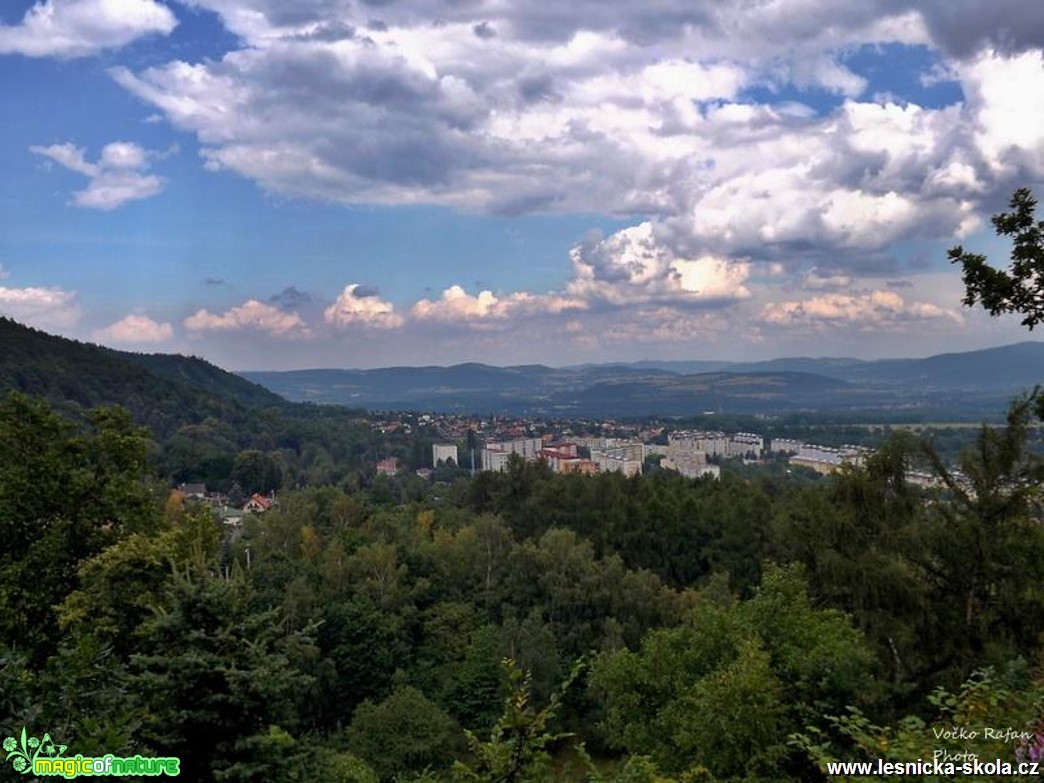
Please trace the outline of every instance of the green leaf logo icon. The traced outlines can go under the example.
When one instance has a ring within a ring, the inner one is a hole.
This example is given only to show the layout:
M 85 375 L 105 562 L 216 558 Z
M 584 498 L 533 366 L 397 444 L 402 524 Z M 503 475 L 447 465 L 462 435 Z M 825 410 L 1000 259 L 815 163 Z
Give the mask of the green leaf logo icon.
M 15 771 L 22 774 L 27 774 L 31 772 L 36 758 L 42 754 L 47 757 L 57 758 L 66 750 L 67 746 L 55 744 L 46 732 L 42 739 L 28 735 L 24 725 L 19 739 L 10 736 L 4 739 L 2 747 L 7 754 L 5 760 L 10 761 Z

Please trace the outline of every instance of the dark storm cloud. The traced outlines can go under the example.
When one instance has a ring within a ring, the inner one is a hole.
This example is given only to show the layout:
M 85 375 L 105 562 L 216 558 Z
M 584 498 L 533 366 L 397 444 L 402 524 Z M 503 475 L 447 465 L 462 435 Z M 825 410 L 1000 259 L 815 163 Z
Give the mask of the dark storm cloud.
M 988 2 L 964 0 L 932 0 L 911 5 L 922 14 L 934 40 L 951 54 L 963 58 L 973 55 L 985 46 L 1007 53 L 1016 53 L 1044 47 L 1044 8 L 1038 0 L 992 0 Z
M 352 293 L 357 298 L 370 298 L 379 297 L 380 293 L 379 289 L 377 286 L 365 284 L 359 284 Z
M 268 301 L 282 310 L 287 311 L 296 311 L 313 303 L 314 299 L 311 294 L 300 290 L 293 286 L 289 286 L 279 293 L 270 297 Z

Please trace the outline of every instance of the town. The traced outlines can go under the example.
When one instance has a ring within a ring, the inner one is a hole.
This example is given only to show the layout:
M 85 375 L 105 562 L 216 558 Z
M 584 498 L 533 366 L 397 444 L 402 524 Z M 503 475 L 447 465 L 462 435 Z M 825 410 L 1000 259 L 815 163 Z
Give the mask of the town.
M 406 412 L 389 414 L 370 414 L 365 424 L 389 442 L 416 439 L 433 440 L 420 465 L 393 454 L 379 458 L 373 466 L 373 476 L 394 477 L 411 473 L 427 481 L 436 480 L 439 471 L 461 477 L 484 471 L 505 472 L 512 459 L 532 462 L 543 461 L 552 473 L 590 475 L 615 471 L 631 478 L 650 470 L 670 470 L 690 479 L 720 479 L 722 464 L 730 460 L 752 467 L 774 462 L 827 475 L 847 466 L 860 467 L 873 450 L 861 445 L 826 446 L 789 438 L 767 439 L 756 433 L 671 428 L 662 424 L 620 422 L 613 420 L 533 420 L 504 416 L 482 417 Z M 245 514 L 262 514 L 279 503 L 275 492 L 245 494 L 235 483 L 229 492 L 212 491 L 204 483 L 179 483 L 175 489 L 186 500 L 204 502 L 213 508 L 223 522 L 237 527 Z

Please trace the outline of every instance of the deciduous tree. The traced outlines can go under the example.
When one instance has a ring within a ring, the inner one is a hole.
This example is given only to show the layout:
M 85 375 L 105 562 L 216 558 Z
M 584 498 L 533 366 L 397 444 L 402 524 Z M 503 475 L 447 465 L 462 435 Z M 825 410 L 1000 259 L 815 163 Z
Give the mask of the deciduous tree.
M 1023 316 L 1022 324 L 1031 330 L 1044 320 L 1044 221 L 1038 221 L 1035 216 L 1037 202 L 1028 188 L 1017 189 L 1009 202 L 1011 212 L 997 214 L 992 219 L 997 235 L 1012 237 L 1011 265 L 1007 271 L 991 266 L 984 255 L 966 252 L 960 245 L 949 250 L 950 263 L 961 263 L 966 291 L 964 303 L 970 307 L 979 303 L 994 316 L 1006 313 L 1016 313 Z

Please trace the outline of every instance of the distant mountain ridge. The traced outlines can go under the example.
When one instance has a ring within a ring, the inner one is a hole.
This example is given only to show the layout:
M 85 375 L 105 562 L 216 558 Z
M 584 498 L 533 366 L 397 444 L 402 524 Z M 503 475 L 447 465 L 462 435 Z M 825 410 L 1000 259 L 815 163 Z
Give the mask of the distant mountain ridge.
M 813 406 L 826 395 L 841 393 L 848 383 L 806 373 L 716 373 L 686 376 L 655 369 L 642 370 L 609 366 L 556 370 L 547 367 L 505 368 L 470 364 L 446 367 L 386 368 L 371 370 L 319 370 L 243 373 L 247 377 L 290 399 L 389 410 L 411 409 L 485 413 L 501 412 L 524 415 L 687 415 L 721 407 L 749 411 L 797 406 Z
M 1003 347 L 915 359 L 860 360 L 853 358 L 791 357 L 758 362 L 697 361 L 590 364 L 555 369 L 541 365 L 502 367 L 471 363 L 442 367 L 395 367 L 366 370 L 315 370 L 247 372 L 242 374 L 291 400 L 346 404 L 377 409 L 414 409 L 487 413 L 605 415 L 683 415 L 712 410 L 763 412 L 808 409 L 855 409 L 871 407 L 909 408 L 974 404 L 981 409 L 997 408 L 1013 395 L 1044 381 L 1044 342 L 1025 342 Z
M 246 411 L 269 407 L 295 407 L 292 402 L 330 403 L 374 410 L 423 410 L 466 413 L 547 416 L 688 416 L 706 412 L 779 413 L 790 411 L 852 411 L 872 409 L 933 410 L 949 414 L 961 409 L 974 419 L 982 412 L 999 413 L 1014 395 L 1044 381 L 1044 342 L 1026 342 L 985 350 L 935 355 L 924 359 L 785 358 L 753 363 L 704 362 L 636 362 L 557 368 L 540 365 L 500 367 L 471 362 L 447 367 L 393 367 L 370 370 L 327 369 L 230 373 L 196 357 L 123 352 L 57 337 L 0 317 L 0 391 L 11 389 L 49 398 L 69 410 L 119 403 L 160 435 L 208 418 L 241 421 Z
M 865 360 L 849 357 L 788 357 L 754 362 L 672 361 L 643 361 L 613 365 L 625 368 L 654 369 L 681 374 L 722 371 L 742 373 L 761 372 L 800 372 L 820 375 L 852 383 L 872 383 L 886 385 L 912 383 L 956 389 L 986 391 L 1031 386 L 1044 381 L 1044 342 L 1024 341 L 1019 343 L 988 349 L 940 354 L 918 359 L 889 359 Z

